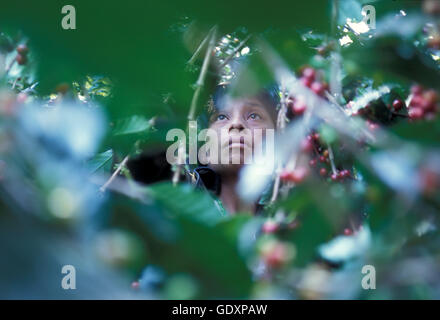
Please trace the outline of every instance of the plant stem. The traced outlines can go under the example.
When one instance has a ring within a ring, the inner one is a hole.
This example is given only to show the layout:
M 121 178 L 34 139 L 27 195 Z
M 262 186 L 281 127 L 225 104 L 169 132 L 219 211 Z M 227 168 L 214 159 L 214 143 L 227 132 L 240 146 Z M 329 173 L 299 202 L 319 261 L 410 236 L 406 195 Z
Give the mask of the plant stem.
M 332 95 L 328 93 L 326 93 L 326 96 L 331 104 L 335 106 L 341 110 L 346 117 L 346 118 L 350 118 L 349 117 L 345 112 L 344 108 L 340 105 Z M 369 132 L 363 128 L 362 127 L 362 132 L 366 137 L 372 141 L 376 141 L 375 137 Z
M 136 199 L 146 204 L 151 203 L 147 192 L 145 192 L 145 186 L 138 182 L 132 180 L 128 180 L 115 176 L 113 182 L 107 186 L 107 189 L 114 191 L 127 196 L 131 198 Z M 97 185 L 101 185 L 104 180 L 99 176 L 92 176 L 89 178 L 92 183 Z
M 10 62 L 8 66 L 5 70 L 5 74 L 7 75 L 12 67 L 16 61 L 16 57 L 14 57 L 14 59 Z
M 337 174 L 336 165 L 335 167 L 334 158 L 334 154 L 332 148 L 330 144 L 327 144 L 329 153 L 329 158 L 332 170 L 332 171 L 333 174 Z
M 178 164 L 176 165 L 172 180 L 172 182 L 174 186 L 178 183 L 180 179 L 180 175 L 182 163 L 186 162 L 185 161 L 184 157 L 186 157 L 186 153 L 185 155 L 182 149 L 183 149 L 183 144 L 182 142 L 179 146 L 178 153 Z
M 281 102 L 280 109 L 278 113 L 277 122 L 277 127 L 281 132 L 284 131 L 284 130 L 286 123 L 287 118 L 286 117 L 287 108 L 286 101 L 286 91 L 284 85 L 283 85 L 281 89 Z M 282 167 L 281 163 L 278 163 L 274 185 L 274 186 L 270 203 L 272 203 L 276 201 L 278 195 L 280 183 L 280 176 L 282 168 Z
M 193 64 L 197 58 L 200 54 L 201 51 L 205 45 L 212 34 L 212 33 L 215 28 L 216 27 L 214 27 L 210 29 L 207 35 L 202 41 L 192 56 L 188 61 L 187 63 L 189 64 Z
M 197 104 L 200 93 L 204 83 L 205 78 L 208 68 L 212 53 L 215 43 L 216 32 L 216 28 L 215 28 L 210 38 L 209 45 L 206 52 L 201 71 L 199 75 L 198 79 L 196 83 L 196 87 L 191 103 L 190 110 L 188 116 L 188 120 L 190 121 L 194 120 Z
M 334 98 L 338 101 L 341 97 L 342 88 L 340 79 L 341 77 L 341 61 L 340 46 L 339 42 L 337 38 L 337 30 L 339 11 L 339 0 L 333 0 L 332 3 L 331 33 L 332 39 L 335 43 L 334 47 L 334 51 L 331 53 L 332 59 L 330 74 L 330 91 Z
M 126 164 L 129 159 L 129 158 L 128 154 L 118 166 L 117 168 L 108 180 L 100 189 L 101 192 L 105 192 L 105 191 L 107 188 L 112 182 L 114 180 L 121 170 Z
M 216 26 L 211 29 L 213 30 L 211 33 L 208 47 L 206 51 L 205 56 L 201 70 L 197 81 L 195 91 L 191 102 L 190 109 L 188 116 L 188 121 L 194 121 L 198 101 L 202 87 L 203 87 L 205 78 L 207 73 L 210 61 L 215 43 L 216 35 Z M 177 164 L 176 169 L 173 175 L 172 181 L 173 185 L 177 185 L 180 179 L 181 163 L 182 163 L 179 158 L 179 164 Z M 179 156 L 183 153 L 179 150 Z M 179 145 L 179 149 L 182 148 Z

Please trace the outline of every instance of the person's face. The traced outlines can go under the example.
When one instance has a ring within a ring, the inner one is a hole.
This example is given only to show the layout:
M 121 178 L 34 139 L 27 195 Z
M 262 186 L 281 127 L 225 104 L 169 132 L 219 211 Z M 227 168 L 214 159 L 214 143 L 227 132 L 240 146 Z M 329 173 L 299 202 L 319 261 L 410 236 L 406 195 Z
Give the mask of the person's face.
M 213 114 L 210 120 L 210 128 L 217 133 L 219 149 L 218 155 L 219 159 L 218 164 L 209 164 L 218 170 L 239 169 L 245 162 L 245 160 L 254 150 L 264 137 L 267 129 L 275 129 L 275 124 L 271 115 L 261 101 L 255 98 L 241 98 L 239 99 L 230 99 L 224 103 L 224 107 Z M 229 154 L 229 163 L 225 163 L 221 164 L 220 157 L 222 153 Z M 261 134 L 257 133 L 259 130 Z

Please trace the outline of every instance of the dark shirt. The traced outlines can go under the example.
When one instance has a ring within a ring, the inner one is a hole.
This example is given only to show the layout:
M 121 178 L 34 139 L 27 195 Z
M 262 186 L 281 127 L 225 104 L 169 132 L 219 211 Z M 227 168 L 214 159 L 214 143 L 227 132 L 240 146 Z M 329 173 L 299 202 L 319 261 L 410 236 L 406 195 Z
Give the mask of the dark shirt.
M 201 166 L 193 169 L 194 181 L 193 182 L 196 188 L 205 189 L 212 193 L 216 196 L 220 196 L 221 190 L 221 176 L 212 169 L 206 166 Z

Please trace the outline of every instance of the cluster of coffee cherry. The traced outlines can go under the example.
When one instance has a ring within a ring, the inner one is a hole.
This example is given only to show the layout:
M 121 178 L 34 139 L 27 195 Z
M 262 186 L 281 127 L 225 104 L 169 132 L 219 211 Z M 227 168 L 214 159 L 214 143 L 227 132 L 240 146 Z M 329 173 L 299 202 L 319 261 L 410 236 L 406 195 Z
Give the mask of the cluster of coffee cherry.
M 347 169 L 332 171 L 328 169 L 330 162 L 330 154 L 328 149 L 324 148 L 320 140 L 320 135 L 316 132 L 311 132 L 302 142 L 301 147 L 301 151 L 310 155 L 309 166 L 311 168 L 316 168 L 320 175 L 325 178 L 329 177 L 332 181 L 342 181 L 348 178 L 352 177 L 351 172 Z M 280 179 L 285 182 L 292 182 L 297 184 L 302 182 L 306 178 L 309 173 L 309 169 L 303 166 L 299 166 L 293 170 L 284 170 L 280 175 Z M 331 172 L 330 176 L 329 176 L 329 172 Z
M 293 220 L 289 222 L 281 221 L 283 222 L 276 221 L 276 220 L 272 218 L 268 218 L 263 224 L 261 228 L 261 230 L 264 234 L 268 235 L 273 234 L 284 231 L 293 230 L 297 228 L 300 224 L 298 220 L 299 219 L 293 219 Z M 351 227 L 347 227 L 343 229 L 342 233 L 347 236 L 351 236 L 355 233 Z
M 291 262 L 295 256 L 296 252 L 295 247 L 291 243 L 280 241 L 271 237 L 270 239 L 265 239 L 259 246 L 259 250 L 260 256 L 265 265 L 270 269 L 277 269 L 281 268 Z
M 308 175 L 309 174 L 309 170 L 305 167 L 298 167 L 293 170 L 289 170 L 287 169 L 283 170 L 281 174 L 280 175 L 280 179 L 285 182 L 292 182 L 297 184 L 302 182 Z
M 300 80 L 303 85 L 309 88 L 316 94 L 322 97 L 324 96 L 325 92 L 328 88 L 327 83 L 321 81 L 319 76 L 316 70 L 310 67 L 306 67 L 302 69 L 301 74 Z M 307 108 L 307 105 L 304 97 L 302 96 L 293 97 L 289 96 L 287 99 L 287 107 L 291 110 L 292 114 L 298 116 L 303 114 Z
M 437 92 L 433 89 L 425 89 L 419 85 L 413 85 L 411 88 L 412 97 L 409 104 L 408 109 L 408 115 L 410 119 L 415 120 L 420 119 L 424 119 L 429 120 L 434 118 L 436 114 L 438 108 L 439 100 L 439 96 Z
M 15 59 L 19 65 L 24 65 L 27 63 L 28 59 L 27 55 L 29 51 L 29 50 L 26 44 L 21 44 L 16 47 L 17 55 Z

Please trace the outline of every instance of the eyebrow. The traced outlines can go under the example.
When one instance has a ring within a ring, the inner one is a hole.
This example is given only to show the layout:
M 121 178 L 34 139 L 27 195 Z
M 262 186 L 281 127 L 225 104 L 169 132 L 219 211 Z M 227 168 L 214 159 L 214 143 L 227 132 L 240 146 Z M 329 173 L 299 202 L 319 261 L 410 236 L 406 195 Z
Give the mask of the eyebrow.
M 253 101 L 246 101 L 245 104 L 250 106 L 254 106 L 261 107 L 263 106 L 261 103 Z

